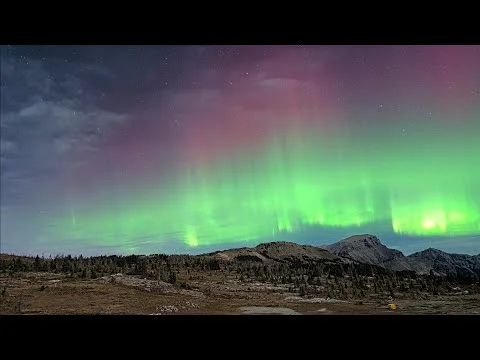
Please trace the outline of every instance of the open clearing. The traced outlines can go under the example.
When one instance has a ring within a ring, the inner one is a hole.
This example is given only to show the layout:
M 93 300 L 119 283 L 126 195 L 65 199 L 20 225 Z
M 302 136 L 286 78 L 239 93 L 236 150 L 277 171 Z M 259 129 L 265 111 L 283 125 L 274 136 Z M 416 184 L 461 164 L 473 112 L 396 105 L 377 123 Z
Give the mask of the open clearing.
M 116 275 L 93 279 L 68 278 L 61 274 L 49 273 L 25 273 L 15 277 L 0 277 L 0 287 L 6 291 L 2 295 L 0 306 L 0 314 L 109 314 L 177 315 L 200 314 L 246 315 L 250 314 L 315 315 L 384 314 L 480 314 L 480 295 L 447 295 L 431 296 L 424 300 L 396 299 L 397 310 L 388 309 L 388 301 L 377 299 L 353 300 L 349 301 L 319 297 L 301 297 L 285 288 L 266 283 L 252 282 L 240 282 L 231 280 L 219 281 L 205 280 L 201 282 L 192 282 L 189 289 L 184 289 L 178 286 L 155 281 L 149 282 L 134 276 Z

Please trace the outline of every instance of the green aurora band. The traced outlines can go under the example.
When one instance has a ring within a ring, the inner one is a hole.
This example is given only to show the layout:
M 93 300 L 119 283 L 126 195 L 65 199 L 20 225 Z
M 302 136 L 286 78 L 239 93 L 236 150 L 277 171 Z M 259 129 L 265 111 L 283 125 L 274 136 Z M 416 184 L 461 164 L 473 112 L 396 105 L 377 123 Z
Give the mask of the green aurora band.
M 247 148 L 232 158 L 218 158 L 213 166 L 187 166 L 171 175 L 168 182 L 150 178 L 135 184 L 126 184 L 103 188 L 94 196 L 83 198 L 83 204 L 76 200 L 74 209 L 52 219 L 51 228 L 56 237 L 84 244 L 102 243 L 125 249 L 134 249 L 137 243 L 148 244 L 161 249 L 162 244 L 181 241 L 188 247 L 255 241 L 276 236 L 281 233 L 292 233 L 311 226 L 334 227 L 353 227 L 388 222 L 395 233 L 415 236 L 474 235 L 480 233 L 480 181 L 479 111 L 460 126 L 440 125 L 427 124 L 413 133 L 402 134 L 401 129 L 381 129 L 377 132 L 355 129 L 324 133 L 319 126 L 273 133 L 257 148 Z

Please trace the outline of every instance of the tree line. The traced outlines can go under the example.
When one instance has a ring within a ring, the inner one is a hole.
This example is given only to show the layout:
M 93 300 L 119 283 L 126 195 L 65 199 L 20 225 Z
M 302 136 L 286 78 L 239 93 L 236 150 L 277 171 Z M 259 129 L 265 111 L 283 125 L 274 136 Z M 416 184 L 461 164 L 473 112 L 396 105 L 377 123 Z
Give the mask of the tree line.
M 45 272 L 62 273 L 72 278 L 93 279 L 119 273 L 177 284 L 178 275 L 182 277 L 181 285 L 185 287 L 187 281 L 194 281 L 212 274 L 234 277 L 238 281 L 254 281 L 288 285 L 288 289 L 301 295 L 318 294 L 341 298 L 361 298 L 369 294 L 386 294 L 393 297 L 396 293 L 428 292 L 433 294 L 453 290 L 457 284 L 476 284 L 478 277 L 451 275 L 440 277 L 433 274 L 419 275 L 412 271 L 394 271 L 378 266 L 363 263 L 293 258 L 281 261 L 261 262 L 256 257 L 242 256 L 230 261 L 221 260 L 213 255 L 175 255 L 155 254 L 153 255 L 136 255 L 120 256 L 116 255 L 88 257 L 78 256 L 33 257 L 1 256 L 0 265 L 0 272 L 11 274 L 26 272 Z M 474 286 L 470 291 L 474 291 L 479 288 Z

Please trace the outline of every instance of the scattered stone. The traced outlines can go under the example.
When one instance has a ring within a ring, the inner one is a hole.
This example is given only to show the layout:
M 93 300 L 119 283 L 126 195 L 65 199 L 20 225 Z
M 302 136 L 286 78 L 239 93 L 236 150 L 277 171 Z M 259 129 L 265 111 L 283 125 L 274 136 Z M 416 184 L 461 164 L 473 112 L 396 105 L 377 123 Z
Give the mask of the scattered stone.
M 297 296 L 290 296 L 285 298 L 285 301 L 292 302 L 316 303 L 347 303 L 348 301 L 336 299 L 328 298 L 304 298 Z
M 291 315 L 301 315 L 301 313 L 299 313 L 294 310 L 289 308 L 277 307 L 271 307 L 253 306 L 249 306 L 247 307 L 240 307 L 239 310 L 240 310 L 245 314 L 270 314 Z
M 189 301 L 183 301 L 185 302 L 175 305 L 163 305 L 165 306 L 156 307 L 156 313 L 152 314 L 153 315 L 170 314 L 179 312 L 183 311 L 187 311 L 191 309 L 198 309 L 199 305 Z
M 165 306 L 157 307 L 156 310 L 157 311 L 161 313 L 175 313 L 179 311 L 179 310 L 176 306 L 172 305 L 167 305 Z

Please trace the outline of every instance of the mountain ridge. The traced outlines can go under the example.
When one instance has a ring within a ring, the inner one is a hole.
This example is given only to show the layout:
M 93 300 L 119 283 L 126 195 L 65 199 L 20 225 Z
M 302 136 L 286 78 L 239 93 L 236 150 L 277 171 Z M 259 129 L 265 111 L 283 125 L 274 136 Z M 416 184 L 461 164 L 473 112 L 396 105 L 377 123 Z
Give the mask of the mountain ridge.
M 228 261 L 238 260 L 242 261 L 269 262 L 275 261 L 279 262 L 303 260 L 322 260 L 343 263 L 353 262 L 379 266 L 389 270 L 398 271 L 413 271 L 418 274 L 431 274 L 439 276 L 445 276 L 480 277 L 480 255 L 473 255 L 450 253 L 434 248 L 430 248 L 405 256 L 401 251 L 386 247 L 377 236 L 370 234 L 362 234 L 351 236 L 328 245 L 315 246 L 311 245 L 302 245 L 292 242 L 282 241 L 262 243 L 250 248 L 246 247 L 219 251 L 202 255 L 210 255 L 219 260 Z
M 323 262 L 341 268 L 342 264 L 355 264 L 363 266 L 376 266 L 388 271 L 403 272 L 401 271 L 413 272 L 420 275 L 433 275 L 449 277 L 460 277 L 472 280 L 480 279 L 480 254 L 474 255 L 450 253 L 431 247 L 406 256 L 401 251 L 386 247 L 377 236 L 370 234 L 357 234 L 327 245 L 303 245 L 287 241 L 281 241 L 261 243 L 253 247 L 234 248 L 195 255 L 181 254 L 170 256 L 177 257 L 187 256 L 192 257 L 206 257 L 218 264 L 218 262 L 232 262 L 236 261 L 261 264 L 290 263 L 295 264 L 309 262 Z M 6 254 L 1 254 L 1 262 L 24 258 L 28 261 L 29 257 Z M 143 255 L 132 255 L 123 258 L 149 258 L 159 256 L 159 254 Z

